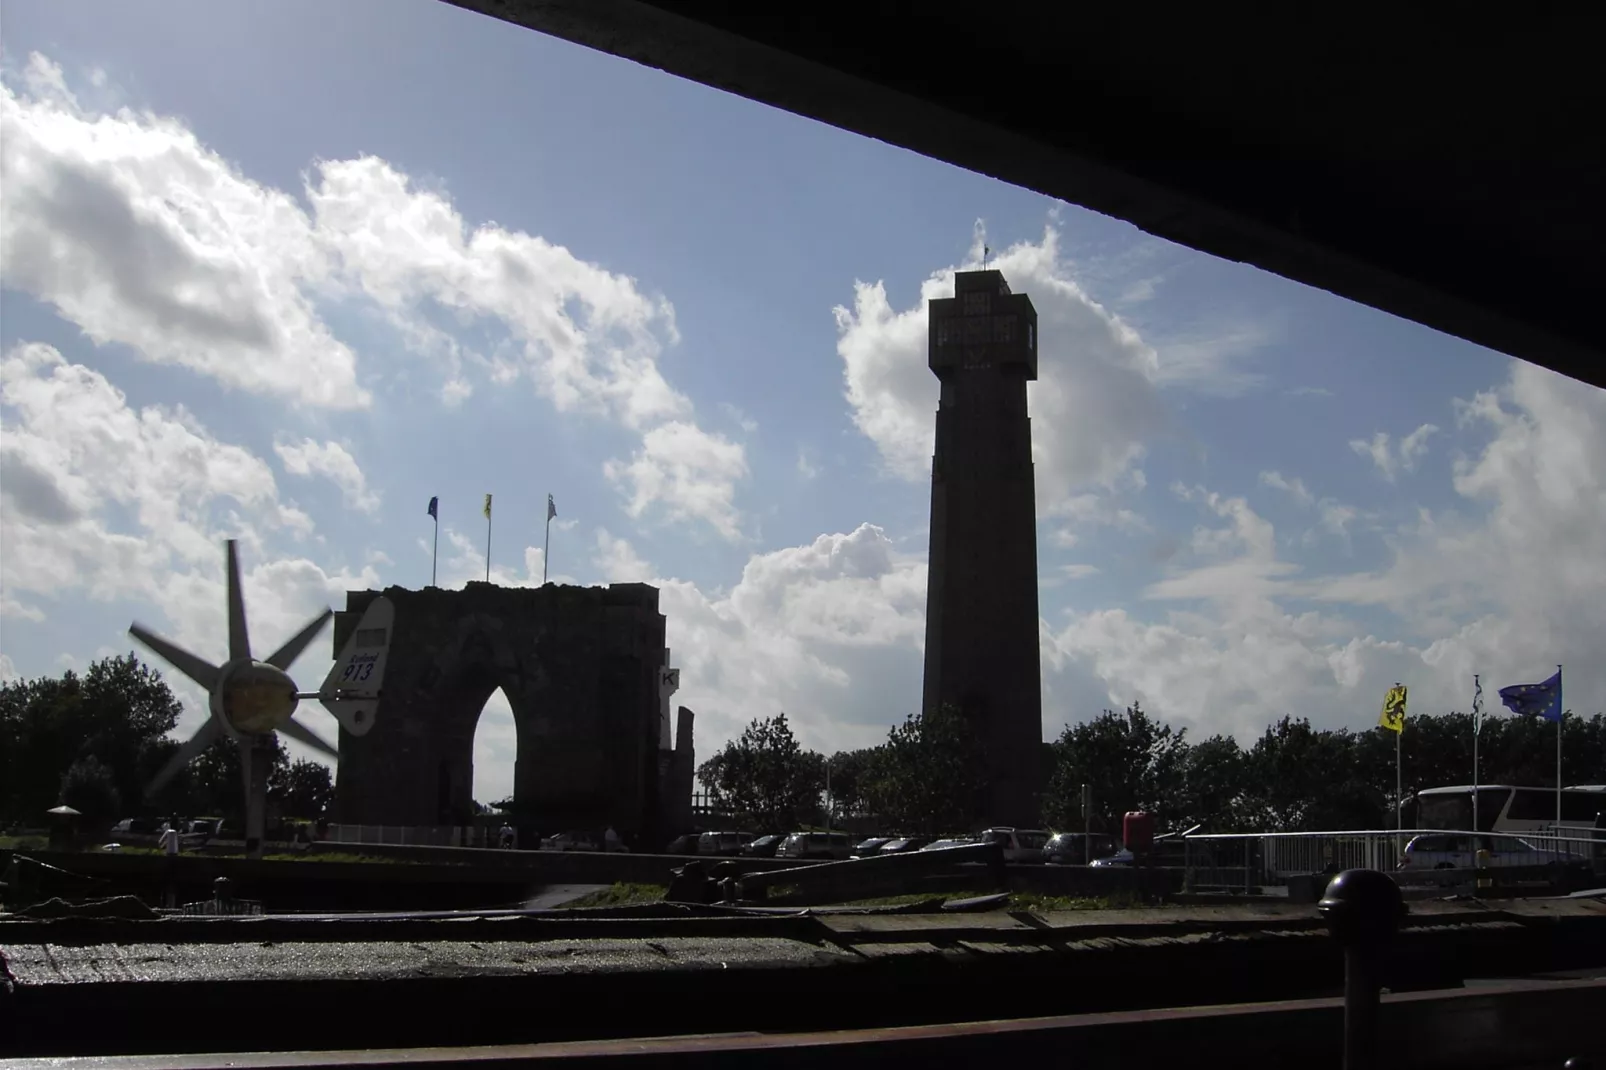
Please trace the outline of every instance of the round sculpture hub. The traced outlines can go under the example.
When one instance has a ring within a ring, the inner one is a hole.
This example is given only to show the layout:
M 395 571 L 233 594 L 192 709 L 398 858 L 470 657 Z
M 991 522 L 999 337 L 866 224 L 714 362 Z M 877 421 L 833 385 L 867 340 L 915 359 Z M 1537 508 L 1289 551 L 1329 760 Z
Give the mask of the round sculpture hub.
M 221 687 L 222 713 L 229 726 L 240 735 L 266 735 L 284 726 L 290 719 L 298 705 L 295 685 L 287 673 L 269 664 L 254 661 L 242 663 L 227 673 Z

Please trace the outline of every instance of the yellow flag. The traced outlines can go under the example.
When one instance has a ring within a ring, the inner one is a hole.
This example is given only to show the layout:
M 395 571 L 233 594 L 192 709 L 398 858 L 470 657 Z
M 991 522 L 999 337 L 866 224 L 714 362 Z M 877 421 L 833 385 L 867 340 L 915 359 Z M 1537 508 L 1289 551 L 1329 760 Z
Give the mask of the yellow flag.
M 1379 722 L 1379 726 L 1397 733 L 1403 732 L 1406 714 L 1407 698 L 1407 687 L 1397 684 L 1386 693 Z
M 484 500 L 483 514 L 488 521 L 492 514 L 492 494 L 486 493 Z

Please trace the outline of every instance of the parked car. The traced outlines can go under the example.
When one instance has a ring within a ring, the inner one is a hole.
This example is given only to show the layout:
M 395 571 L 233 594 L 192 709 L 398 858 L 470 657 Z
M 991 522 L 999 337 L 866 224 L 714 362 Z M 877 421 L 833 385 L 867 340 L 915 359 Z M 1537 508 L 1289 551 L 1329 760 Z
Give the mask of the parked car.
M 696 833 L 689 833 L 678 836 L 670 842 L 664 852 L 671 855 L 694 855 L 698 854 L 700 834 Z
M 1109 856 L 1097 858 L 1089 864 L 1094 867 L 1129 867 L 1133 865 L 1135 860 L 1133 852 L 1124 847 L 1122 847 Z
M 601 847 L 596 838 L 587 833 L 577 832 L 567 832 L 551 835 L 540 841 L 540 849 L 551 851 L 599 851 Z
M 888 841 L 880 847 L 878 854 L 887 854 L 911 852 L 921 850 L 931 841 L 929 837 L 900 837 Z
M 1099 833 L 1091 834 L 1062 832 L 1054 834 L 1044 846 L 1041 853 L 1045 863 L 1061 865 L 1087 865 L 1092 860 L 1111 856 L 1116 853 L 1118 846 L 1111 835 Z
M 1039 862 L 1043 860 L 1042 852 L 1052 835 L 1046 830 L 1019 829 L 1011 827 L 996 827 L 985 830 L 980 837 L 981 842 L 1002 845 L 1006 863 Z
M 1502 867 L 1515 866 L 1562 866 L 1586 863 L 1585 859 L 1569 852 L 1539 846 L 1518 837 L 1497 835 L 1423 834 L 1412 838 L 1405 847 L 1398 868 L 1407 870 L 1475 868 L 1477 864 L 1476 851 L 1487 850 L 1490 854 L 1489 865 Z
M 786 837 L 780 834 L 768 834 L 757 838 L 745 845 L 742 850 L 743 855 L 751 857 L 774 857 Z
M 112 839 L 127 843 L 136 843 L 148 840 L 154 842 L 159 836 L 165 825 L 163 821 L 153 818 L 136 817 L 121 819 L 111 830 Z
M 733 831 L 712 831 L 701 833 L 697 850 L 698 855 L 727 856 L 741 855 L 746 845 L 752 842 L 757 837 L 753 832 Z
M 852 857 L 853 839 L 847 833 L 795 832 L 786 837 L 777 851 L 777 857 L 828 860 L 844 860 Z
M 882 846 L 891 841 L 892 837 L 872 837 L 861 841 L 855 845 L 851 853 L 853 858 L 861 858 L 873 856 L 879 853 Z
M 950 837 L 932 840 L 920 849 L 924 851 L 939 850 L 947 848 L 973 845 L 979 842 L 975 837 L 963 836 L 959 837 Z

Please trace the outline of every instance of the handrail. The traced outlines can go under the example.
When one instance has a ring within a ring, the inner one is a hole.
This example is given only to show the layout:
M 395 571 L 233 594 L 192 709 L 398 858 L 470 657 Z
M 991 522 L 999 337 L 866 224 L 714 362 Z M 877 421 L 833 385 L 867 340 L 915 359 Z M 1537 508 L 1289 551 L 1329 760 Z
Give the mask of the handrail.
M 1313 831 L 1288 831 L 1184 834 L 1182 838 L 1188 841 L 1205 840 L 1237 840 L 1259 838 L 1375 837 L 1401 837 L 1423 835 L 1446 835 L 1554 839 L 1588 839 L 1592 836 L 1566 836 L 1566 832 L 1592 833 L 1601 831 L 1588 826 L 1558 826 L 1563 831 L 1543 830 L 1497 831 L 1475 832 L 1470 830 L 1438 829 L 1329 830 Z

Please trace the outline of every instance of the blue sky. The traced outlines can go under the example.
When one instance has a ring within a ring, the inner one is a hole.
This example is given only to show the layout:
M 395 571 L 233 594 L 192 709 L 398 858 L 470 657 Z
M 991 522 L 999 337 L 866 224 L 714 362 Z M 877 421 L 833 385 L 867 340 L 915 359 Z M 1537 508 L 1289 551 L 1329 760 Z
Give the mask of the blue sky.
M 351 0 L 338 5 L 6 3 L 0 409 L 0 671 L 32 676 L 124 649 L 133 616 L 206 652 L 219 641 L 222 538 L 243 538 L 254 631 L 269 643 L 350 587 L 428 582 L 429 496 L 442 497 L 442 585 L 484 574 L 482 493 L 496 494 L 492 568 L 502 582 L 539 582 L 544 495 L 556 497 L 551 574 L 571 582 L 658 581 L 703 754 L 754 717 L 785 709 L 813 747 L 869 744 L 917 704 L 928 499 L 924 482 L 936 388 L 923 360 L 923 306 L 990 245 L 1014 288 L 1031 294 L 1042 318 L 1043 374 L 1032 396 L 1039 493 L 1046 732 L 1134 698 L 1191 732 L 1252 735 L 1285 711 L 1329 725 L 1371 725 L 1384 687 L 1404 679 L 1420 710 L 1464 705 L 1474 670 L 1516 683 L 1568 661 L 1569 706 L 1598 709 L 1606 675 L 1595 655 L 1606 616 L 1606 406 L 1601 392 L 1324 293 L 1156 240 L 1119 221 L 430 0 Z M 511 780 L 512 722 L 495 699 L 477 737 L 477 793 L 492 798 Z M 328 659 L 308 654 L 297 675 L 314 678 Z

